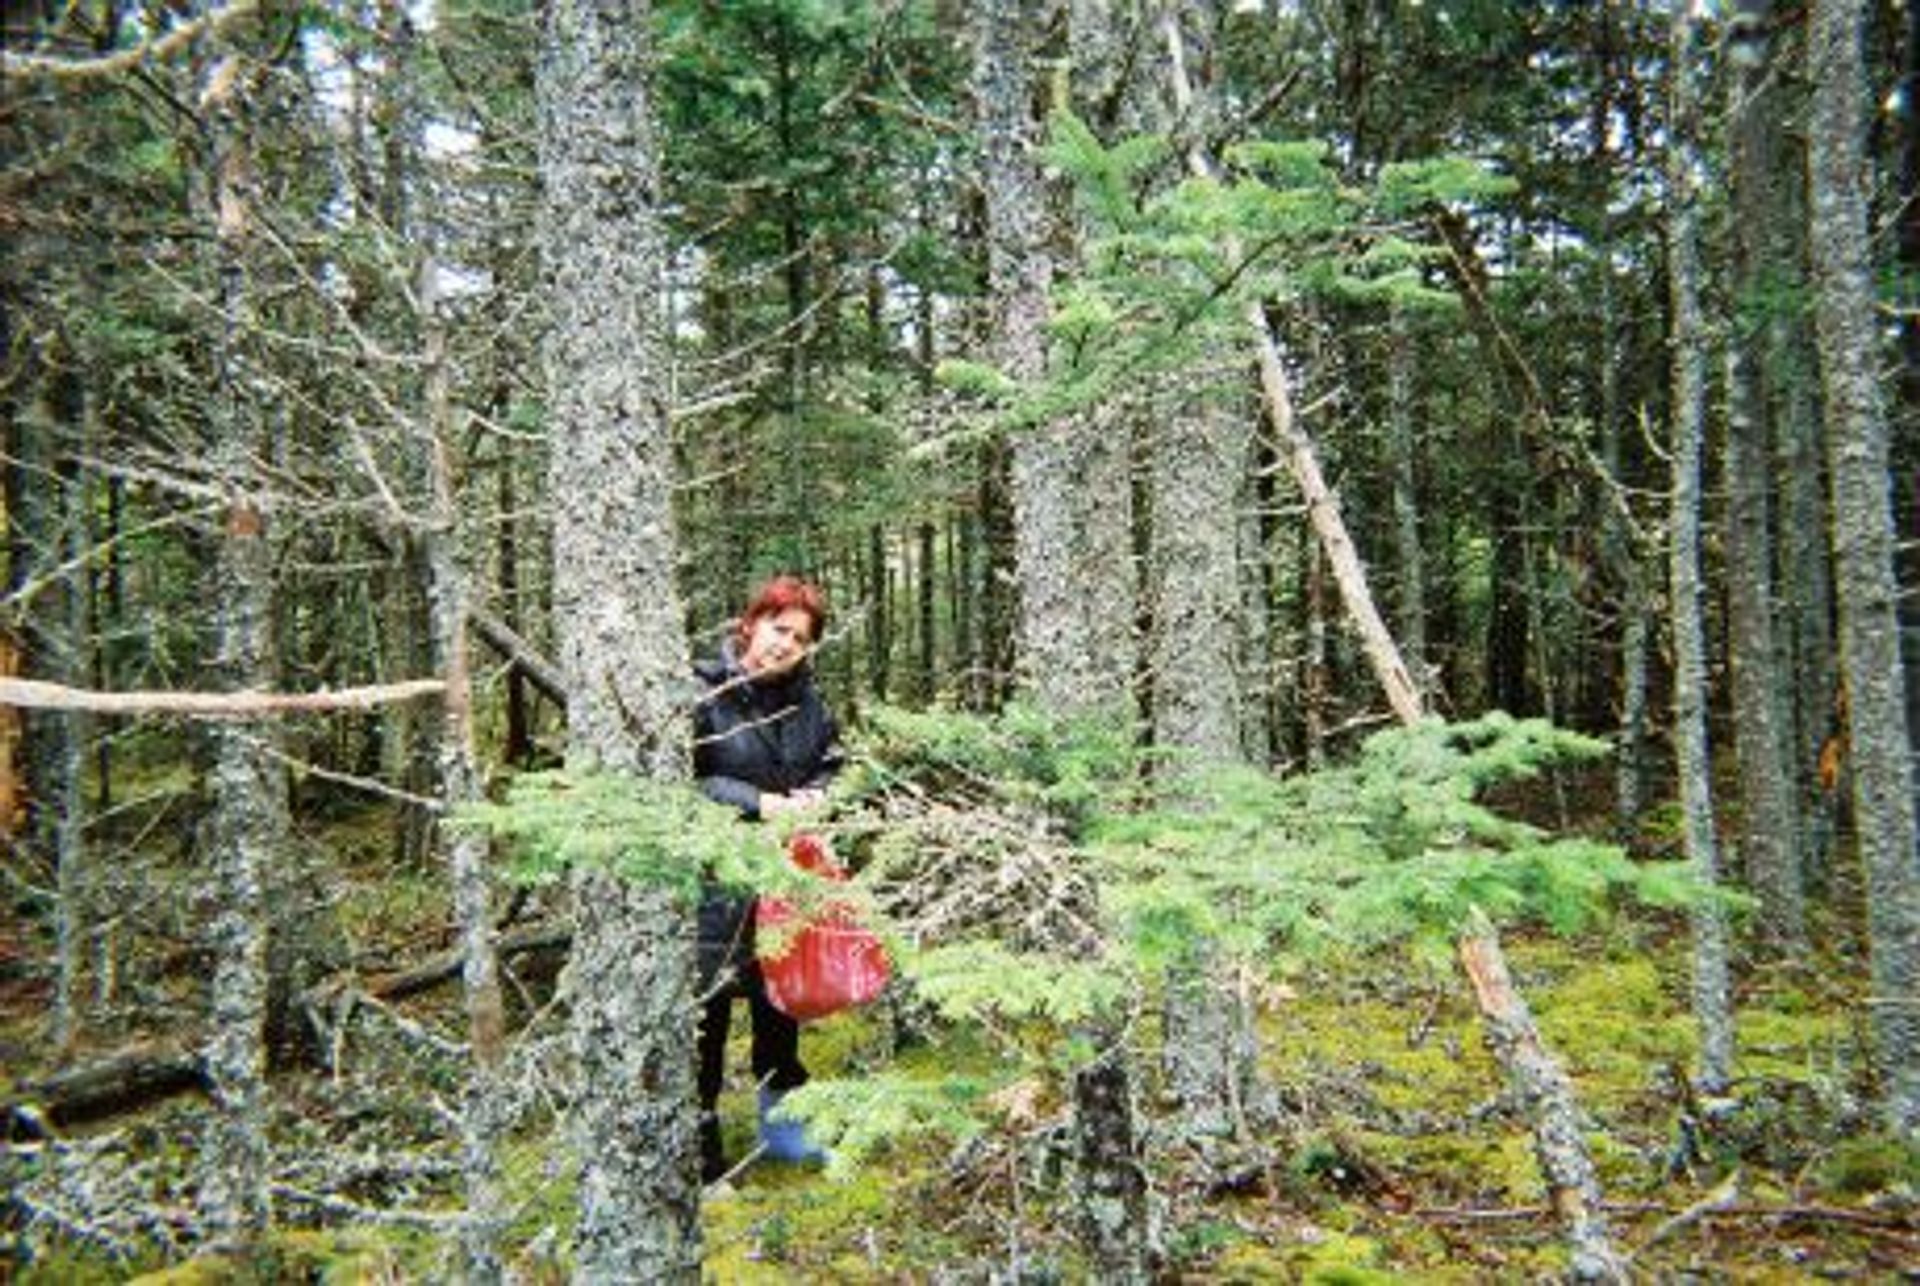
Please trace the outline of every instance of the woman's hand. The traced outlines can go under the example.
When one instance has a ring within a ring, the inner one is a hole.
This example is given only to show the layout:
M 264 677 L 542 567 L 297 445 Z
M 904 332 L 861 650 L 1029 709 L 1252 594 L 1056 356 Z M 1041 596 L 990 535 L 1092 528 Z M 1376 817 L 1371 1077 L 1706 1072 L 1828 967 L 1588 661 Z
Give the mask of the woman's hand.
M 825 799 L 825 791 L 817 788 L 800 788 L 788 793 L 761 792 L 759 806 L 762 817 L 807 811 L 820 805 Z

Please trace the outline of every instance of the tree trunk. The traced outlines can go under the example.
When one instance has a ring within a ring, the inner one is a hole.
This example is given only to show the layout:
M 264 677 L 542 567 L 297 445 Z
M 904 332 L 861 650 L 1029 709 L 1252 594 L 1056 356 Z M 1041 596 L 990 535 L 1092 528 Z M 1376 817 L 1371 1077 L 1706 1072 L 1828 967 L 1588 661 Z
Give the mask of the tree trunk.
M 1522 448 L 1518 434 L 1503 422 L 1494 432 L 1498 439 L 1488 484 L 1486 519 L 1493 531 L 1487 590 L 1489 606 L 1486 639 L 1485 699 L 1488 706 L 1520 717 L 1533 713 L 1533 696 L 1529 681 L 1530 623 L 1531 617 L 1527 571 L 1527 511 L 1530 505 L 1531 479 L 1521 482 L 1513 476 L 1515 458 Z
M 1327 558 L 1318 541 L 1303 535 L 1305 632 L 1301 683 L 1303 759 L 1309 772 L 1325 766 L 1333 684 L 1329 627 L 1332 611 L 1327 584 Z
M 86 835 L 88 811 L 85 787 L 87 746 L 93 732 L 93 718 L 77 709 L 60 715 L 60 760 L 48 777 L 57 804 L 52 811 L 57 890 L 55 910 L 56 976 L 50 1024 L 53 1043 L 62 1053 L 71 1048 L 82 1027 L 79 996 L 84 978 L 87 939 L 95 924 L 94 901 Z M 43 430 L 73 442 L 73 459 L 52 472 L 63 495 L 65 540 L 53 550 L 64 571 L 54 603 L 60 618 L 43 633 L 53 661 L 78 684 L 91 679 L 86 661 L 91 649 L 88 616 L 91 517 L 88 496 L 92 472 L 83 461 L 92 454 L 86 392 L 71 373 L 56 373 L 50 395 L 42 400 Z
M 1431 683 L 1426 671 L 1427 635 L 1426 579 L 1420 531 L 1419 499 L 1416 484 L 1416 435 L 1414 425 L 1414 338 L 1406 307 L 1397 303 L 1392 306 L 1389 363 L 1389 444 L 1395 548 L 1399 582 L 1397 596 L 1399 635 L 1409 656 L 1417 691 L 1424 693 Z
M 509 1110 L 502 1078 L 505 1026 L 491 913 L 486 834 L 474 827 L 442 831 L 459 939 L 464 951 L 463 978 L 473 1067 L 461 1117 L 466 1198 L 462 1239 L 465 1281 L 471 1286 L 486 1286 L 504 1279 L 499 1244 L 509 1213 L 501 1179 L 498 1152 Z M 428 474 L 432 497 L 431 520 L 422 545 L 428 570 L 435 665 L 447 682 L 439 738 L 442 797 L 449 809 L 483 801 L 483 774 L 475 748 L 467 621 L 473 596 L 464 553 L 454 466 L 447 337 L 438 309 L 439 267 L 430 252 L 421 263 L 418 288 L 427 362 L 426 416 L 430 431 Z
M 1863 144 L 1870 106 L 1862 50 L 1868 10 L 1863 0 L 1814 0 L 1809 37 L 1809 75 L 1814 88 L 1810 130 L 1811 242 L 1827 431 L 1842 666 L 1845 679 L 1856 829 L 1867 883 L 1877 1057 L 1887 1118 L 1898 1130 L 1920 1129 L 1920 947 L 1920 872 L 1894 567 L 1895 537 L 1890 500 L 1888 424 L 1877 382 L 1876 302 L 1868 238 L 1868 164 Z
M 868 668 L 870 689 L 875 700 L 883 702 L 887 700 L 890 681 L 892 646 L 887 547 L 883 527 L 875 522 L 868 530 L 865 588 L 869 661 Z
M 545 199 L 541 235 L 552 318 L 545 352 L 550 422 L 553 589 L 558 661 L 569 687 L 567 765 L 665 783 L 688 774 L 686 712 L 677 702 L 687 683 L 688 652 L 675 585 L 672 448 L 667 415 L 660 170 L 652 113 L 649 6 L 556 0 L 548 6 L 536 90 Z M 579 1078 L 571 1120 L 579 1167 L 575 1279 L 589 1283 L 698 1281 L 700 1256 L 694 1078 L 693 930 L 691 908 L 666 886 L 634 884 L 607 870 L 582 866 L 572 876 L 577 926 L 570 972 L 571 1021 Z
M 1015 566 L 1019 589 L 1019 687 L 1038 708 L 1064 720 L 1112 712 L 1125 698 L 1130 667 L 1115 664 L 1105 641 L 1087 634 L 1085 606 L 1099 592 L 1076 581 L 1076 473 L 1089 417 L 1061 417 L 1021 426 L 1012 445 L 1011 488 Z M 1040 10 L 1029 0 L 986 0 L 975 8 L 974 88 L 983 148 L 982 182 L 987 202 L 988 283 L 995 355 L 1003 372 L 1017 384 L 1034 385 L 1047 375 L 1046 324 L 1051 268 L 1041 176 L 1035 160 L 1030 66 Z M 1080 1157 L 1082 1240 L 1086 1255 L 1105 1280 L 1145 1282 L 1151 1275 L 1149 1213 L 1135 1148 L 1125 1049 L 1106 1023 L 1094 1023 L 1086 1033 L 1098 1051 L 1095 1063 L 1075 1071 L 1072 1087 Z
M 1238 661 L 1240 605 L 1238 501 L 1248 445 L 1245 421 L 1234 402 L 1215 390 L 1201 389 L 1162 419 L 1153 452 L 1151 567 L 1153 622 L 1150 666 L 1155 743 L 1176 755 L 1160 786 L 1170 800 L 1198 802 L 1193 788 L 1213 765 L 1242 762 Z M 1220 957 L 1206 942 L 1194 942 L 1189 956 L 1171 966 L 1167 982 L 1163 1060 L 1166 1082 L 1187 1133 L 1197 1136 L 1233 1135 L 1242 1122 L 1236 1108 L 1247 1101 L 1252 1080 L 1251 1018 L 1238 1003 L 1240 991 L 1223 983 Z
M 1674 6 L 1670 48 L 1674 70 L 1670 115 L 1668 250 L 1671 305 L 1673 483 L 1670 501 L 1670 588 L 1675 661 L 1674 692 L 1676 760 L 1688 858 L 1700 886 L 1710 891 L 1718 884 L 1718 861 L 1711 788 L 1707 675 L 1699 540 L 1703 500 L 1701 482 L 1705 405 L 1705 326 L 1699 299 L 1695 153 L 1698 121 L 1691 76 L 1693 25 L 1687 6 Z M 1731 1083 L 1734 1043 L 1725 919 L 1717 906 L 1708 903 L 1693 910 L 1693 1006 L 1700 1033 L 1698 1083 L 1714 1093 Z
M 923 706 L 930 706 L 936 698 L 938 690 L 936 632 L 937 619 L 936 542 L 936 527 L 931 521 L 922 521 L 918 528 L 918 637 L 919 648 L 917 682 L 918 699 Z
M 1015 383 L 1034 385 L 1048 373 L 1045 328 L 1053 266 L 1044 229 L 1045 205 L 1039 169 L 1034 159 L 1036 126 L 1031 114 L 1030 42 L 1035 28 L 1027 0 L 993 0 L 976 9 L 975 91 L 983 140 L 982 179 L 987 201 L 988 287 L 994 313 L 993 340 L 999 367 Z M 1076 628 L 1078 587 L 1073 582 L 1072 492 L 1074 487 L 1072 421 L 1059 417 L 1020 427 L 1012 445 L 1011 497 L 1019 596 L 1018 664 L 1022 685 L 1041 708 L 1071 715 L 1087 700 L 1080 679 L 1087 649 Z
M 1787 687 L 1775 635 L 1770 435 L 1761 359 L 1766 327 L 1754 317 L 1767 275 L 1767 222 L 1772 206 L 1765 193 L 1776 168 L 1771 146 L 1781 132 L 1779 115 L 1761 100 L 1780 97 L 1760 69 L 1750 68 L 1730 77 L 1728 110 L 1733 197 L 1728 237 L 1733 279 L 1732 322 L 1725 339 L 1728 416 L 1726 454 L 1729 651 L 1733 681 L 1735 750 L 1740 769 L 1742 865 L 1761 903 L 1760 935 L 1781 958 L 1796 959 L 1805 947 L 1804 899 L 1794 799 L 1786 762 Z
M 213 929 L 215 960 L 206 1071 L 220 1115 L 205 1155 L 200 1199 L 209 1225 L 220 1239 L 251 1240 L 271 1218 L 267 1198 L 270 1163 L 265 1128 L 265 1040 L 268 1000 L 266 879 L 285 849 L 289 813 L 284 775 L 275 756 L 280 733 L 272 720 L 225 722 L 217 728 L 209 843 L 220 904 Z M 253 306 L 248 270 L 255 190 L 245 114 L 248 88 L 240 55 L 231 53 L 207 72 L 210 206 L 221 328 L 215 335 L 209 428 L 224 508 L 209 592 L 218 620 L 214 668 L 227 689 L 271 688 L 278 676 L 273 648 L 274 570 L 268 535 L 269 502 L 252 463 L 267 456 L 265 430 L 249 390 L 247 343 Z
M 1267 409 L 1296 482 L 1306 502 L 1309 518 L 1324 550 L 1349 619 L 1361 639 L 1362 646 L 1377 681 L 1399 721 L 1411 725 L 1425 716 L 1419 693 L 1372 599 L 1363 569 L 1331 489 L 1325 483 L 1313 444 L 1295 420 L 1290 381 L 1262 308 L 1256 303 L 1249 306 L 1245 317 L 1253 331 Z
M 1081 1242 L 1087 1253 L 1093 1281 L 1143 1285 L 1153 1280 L 1144 1216 L 1149 1206 L 1146 1179 L 1135 1129 L 1129 1059 L 1118 1028 L 1108 1027 L 1094 1033 L 1099 1043 L 1093 1060 L 1073 1072 Z

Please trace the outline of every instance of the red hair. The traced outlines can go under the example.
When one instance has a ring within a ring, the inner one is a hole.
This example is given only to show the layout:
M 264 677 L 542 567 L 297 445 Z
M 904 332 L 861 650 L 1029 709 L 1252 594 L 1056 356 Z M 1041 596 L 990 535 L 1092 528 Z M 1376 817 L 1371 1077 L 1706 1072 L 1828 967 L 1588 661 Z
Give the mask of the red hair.
M 807 613 L 811 623 L 811 642 L 818 643 L 823 635 L 827 621 L 827 608 L 824 592 L 814 583 L 794 575 L 778 575 L 767 581 L 752 596 L 735 629 L 735 638 L 738 646 L 744 647 L 758 620 L 797 608 Z

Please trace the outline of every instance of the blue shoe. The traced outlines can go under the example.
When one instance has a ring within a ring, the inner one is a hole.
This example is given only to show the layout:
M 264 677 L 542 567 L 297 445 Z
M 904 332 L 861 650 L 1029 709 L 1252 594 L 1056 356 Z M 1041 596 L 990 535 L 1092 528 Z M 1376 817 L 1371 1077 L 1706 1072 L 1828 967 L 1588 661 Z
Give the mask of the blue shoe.
M 809 1140 L 802 1123 L 778 1112 L 786 1093 L 762 1086 L 759 1092 L 759 1135 L 764 1154 L 770 1160 L 792 1164 L 825 1164 L 828 1159 L 827 1151 Z

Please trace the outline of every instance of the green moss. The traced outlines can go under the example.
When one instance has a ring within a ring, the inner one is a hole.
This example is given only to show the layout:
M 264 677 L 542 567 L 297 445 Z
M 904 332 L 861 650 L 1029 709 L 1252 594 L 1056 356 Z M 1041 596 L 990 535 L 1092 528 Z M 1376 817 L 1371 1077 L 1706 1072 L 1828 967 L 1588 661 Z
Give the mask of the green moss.
M 1250 1241 L 1240 1241 L 1222 1250 L 1205 1271 L 1206 1280 L 1237 1286 L 1244 1284 L 1278 1282 L 1293 1282 L 1299 1280 L 1300 1272 L 1292 1256 L 1284 1250 Z
M 1920 1189 L 1920 1144 L 1888 1135 L 1873 1135 L 1844 1141 L 1837 1145 L 1818 1167 L 1818 1176 L 1822 1187 L 1834 1193 L 1855 1197 L 1901 1189 L 1911 1192 Z
M 722 1283 L 788 1282 L 798 1277 L 848 1282 L 897 1280 L 904 1261 L 925 1261 L 959 1249 L 939 1232 L 924 1227 L 922 1213 L 903 1218 L 902 1211 L 913 1209 L 913 1191 L 903 1190 L 900 1173 L 924 1173 L 935 1159 L 902 1149 L 889 1165 L 860 1169 L 838 1182 L 814 1170 L 761 1163 L 746 1171 L 733 1191 L 704 1202 L 702 1212 L 706 1280 Z
M 1736 1052 L 1742 1076 L 1794 1078 L 1828 1074 L 1852 1056 L 1855 1037 L 1846 1015 L 1839 1011 L 1813 1012 L 1799 1007 L 1797 994 L 1768 997 L 1771 1002 L 1788 1001 L 1784 1006 L 1775 1002 L 1771 1007 L 1744 1007 L 1736 1012 Z
M 1370 1238 L 1340 1233 L 1330 1233 L 1316 1243 L 1308 1246 L 1296 1262 L 1302 1281 L 1330 1286 L 1373 1286 L 1398 1280 L 1394 1275 L 1381 1271 L 1383 1259 L 1381 1244 Z
M 1665 1063 L 1688 1061 L 1695 1043 L 1692 1017 L 1668 994 L 1665 980 L 1656 962 L 1643 956 L 1617 960 L 1600 959 L 1583 962 L 1556 983 L 1529 994 L 1544 1041 L 1579 1083 L 1584 1105 L 1590 1109 L 1612 1107 L 1641 1091 L 1649 1069 Z
M 321 1286 L 371 1286 L 408 1277 L 397 1249 L 375 1234 L 360 1232 L 334 1233 L 303 1231 L 279 1231 L 247 1255 L 206 1255 L 166 1269 L 129 1279 L 140 1286 L 260 1286 L 289 1281 L 309 1282 Z

